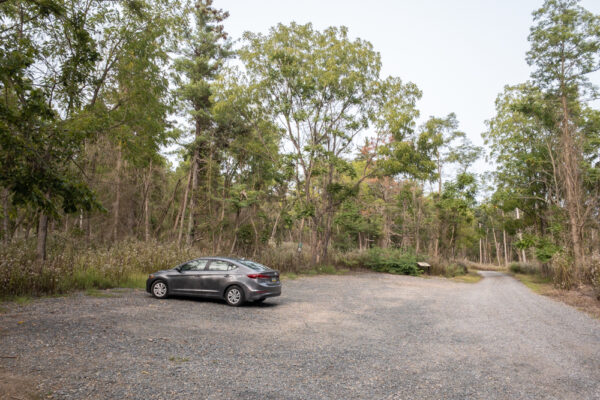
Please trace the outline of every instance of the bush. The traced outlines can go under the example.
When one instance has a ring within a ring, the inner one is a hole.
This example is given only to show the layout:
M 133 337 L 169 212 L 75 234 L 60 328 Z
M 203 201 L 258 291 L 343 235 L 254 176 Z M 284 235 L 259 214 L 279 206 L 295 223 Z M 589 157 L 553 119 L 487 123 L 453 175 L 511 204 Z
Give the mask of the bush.
M 419 275 L 421 271 L 416 267 L 417 257 L 412 253 L 403 252 L 398 249 L 393 249 L 371 248 L 366 253 L 364 264 L 366 267 L 379 272 L 384 272 L 396 274 L 411 275 L 415 276 Z
M 596 253 L 591 256 L 590 262 L 590 272 L 591 282 L 594 292 L 595 297 L 600 301 L 600 254 Z
M 514 262 L 509 265 L 509 270 L 514 273 L 527 274 L 531 274 L 531 275 L 535 274 L 539 272 L 539 270 L 535 265 L 527 263 Z
M 459 261 L 457 260 L 451 261 L 440 258 L 432 258 L 428 260 L 430 265 L 431 265 L 430 274 L 435 275 L 449 277 L 453 277 L 467 274 L 469 270 L 468 265 L 466 261 Z
M 443 275 L 447 277 L 453 277 L 467 274 L 468 273 L 468 269 L 465 263 L 459 261 L 455 261 L 455 262 L 448 264 L 445 268 L 442 274 Z
M 551 260 L 551 265 L 553 270 L 554 284 L 557 287 L 561 289 L 568 290 L 572 288 L 575 283 L 575 277 L 572 259 L 562 252 L 554 254 Z

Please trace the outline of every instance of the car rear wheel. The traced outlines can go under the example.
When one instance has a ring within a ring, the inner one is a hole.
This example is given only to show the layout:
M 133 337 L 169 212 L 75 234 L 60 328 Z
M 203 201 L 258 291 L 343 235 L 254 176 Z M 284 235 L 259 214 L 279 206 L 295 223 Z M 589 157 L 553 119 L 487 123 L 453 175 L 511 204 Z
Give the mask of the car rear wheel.
M 167 284 L 164 281 L 158 280 L 152 284 L 151 291 L 154 297 L 161 299 L 167 298 L 168 290 Z
M 231 286 L 226 290 L 225 295 L 225 299 L 228 304 L 235 307 L 242 305 L 244 302 L 244 295 L 243 291 L 240 287 L 236 286 Z

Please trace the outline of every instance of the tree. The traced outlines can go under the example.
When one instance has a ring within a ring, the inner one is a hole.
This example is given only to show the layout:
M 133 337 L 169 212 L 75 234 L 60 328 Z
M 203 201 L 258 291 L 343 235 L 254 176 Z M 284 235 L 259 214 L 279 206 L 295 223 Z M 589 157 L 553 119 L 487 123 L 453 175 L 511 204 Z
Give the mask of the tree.
M 228 13 L 213 7 L 212 0 L 198 0 L 190 11 L 191 19 L 181 44 L 181 56 L 176 60 L 175 67 L 178 73 L 179 96 L 183 101 L 192 123 L 193 141 L 190 147 L 191 161 L 188 188 L 183 202 L 187 203 L 189 189 L 189 215 L 187 233 L 188 241 L 192 240 L 192 234 L 195 224 L 196 202 L 199 174 L 202 170 L 206 206 L 208 215 L 212 213 L 212 199 L 214 188 L 214 176 L 219 172 L 219 162 L 214 158 L 218 148 L 226 144 L 223 138 L 217 138 L 212 113 L 213 103 L 211 97 L 213 95 L 211 86 L 223 67 L 225 62 L 231 55 L 231 44 L 221 23 L 228 17 Z M 181 241 L 187 206 L 184 205 L 179 227 L 178 242 Z
M 420 141 L 423 147 L 428 149 L 435 158 L 437 169 L 437 173 L 435 177 L 438 181 L 438 195 L 442 195 L 443 179 L 443 165 L 447 162 L 450 155 L 451 145 L 456 139 L 460 137 L 464 138 L 465 134 L 458 130 L 458 122 L 454 113 L 450 113 L 447 117 L 443 118 L 435 117 L 431 116 L 421 128 L 421 134 Z
M 381 123 L 399 132 L 411 125 L 414 114 L 414 98 L 419 95 L 415 85 L 405 85 L 399 80 L 391 78 L 385 81 L 380 80 L 380 58 L 369 43 L 359 39 L 351 41 L 346 28 L 328 28 L 321 32 L 314 30 L 311 24 L 301 25 L 293 23 L 288 26 L 280 24 L 270 30 L 269 35 L 246 33 L 244 37 L 246 42 L 240 54 L 264 108 L 271 112 L 272 119 L 283 132 L 284 142 L 283 148 L 292 161 L 295 172 L 295 184 L 302 207 L 302 221 L 309 217 L 313 226 L 313 264 L 326 259 L 335 211 L 345 199 L 356 194 L 360 183 L 367 175 L 381 140 L 376 138 L 369 146 L 372 150 L 367 155 L 361 175 L 356 182 L 345 182 L 344 177 L 354 178 L 356 171 L 345 157 L 352 151 L 354 139 L 367 128 L 372 120 L 389 120 Z M 389 104 L 380 110 L 388 116 L 374 117 L 375 104 L 382 99 L 381 93 L 390 93 Z
M 600 18 L 581 7 L 578 0 L 546 0 L 543 6 L 533 13 L 535 25 L 531 29 L 529 37 L 531 48 L 527 54 L 527 62 L 536 68 L 532 75 L 535 82 L 548 95 L 548 100 L 556 104 L 560 112 L 556 127 L 560 130 L 560 143 L 561 147 L 559 169 L 560 180 L 566 201 L 566 210 L 568 215 L 572 255 L 576 266 L 582 265 L 584 255 L 582 243 L 582 231 L 589 213 L 585 206 L 582 170 L 582 157 L 583 139 L 580 129 L 580 100 L 583 95 L 597 92 L 588 79 L 589 74 L 600 69 Z
M 43 5 L 22 3 L 2 5 L 2 45 L 0 49 L 0 77 L 2 97 L 0 101 L 0 170 L 0 185 L 9 189 L 13 194 L 13 203 L 22 205 L 31 204 L 39 211 L 37 255 L 39 261 L 45 260 L 48 217 L 57 217 L 60 211 L 73 212 L 80 208 L 88 209 L 98 205 L 93 194 L 80 176 L 69 168 L 89 132 L 68 118 L 62 118 L 74 114 L 73 107 L 79 94 L 71 88 L 85 84 L 89 71 L 87 67 L 97 59 L 94 49 L 89 46 L 90 36 L 70 13 L 57 2 L 49 2 Z M 66 110 L 55 110 L 53 100 L 55 86 L 48 87 L 37 80 L 39 76 L 33 71 L 36 64 L 44 61 L 47 44 L 36 40 L 39 33 L 57 20 L 64 24 L 66 36 L 73 35 L 73 52 L 66 58 L 60 81 L 68 106 Z M 71 69 L 77 63 L 77 73 Z

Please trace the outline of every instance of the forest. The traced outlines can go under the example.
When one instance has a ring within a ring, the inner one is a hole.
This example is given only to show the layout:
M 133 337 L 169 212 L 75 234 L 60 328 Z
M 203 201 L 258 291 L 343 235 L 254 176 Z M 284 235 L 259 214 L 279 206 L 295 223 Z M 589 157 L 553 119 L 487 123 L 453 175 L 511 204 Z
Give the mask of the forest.
M 211 0 L 0 0 L 0 295 L 49 294 L 93 287 L 142 286 L 147 273 L 202 255 L 231 255 L 251 258 L 285 272 L 361 267 L 417 275 L 415 260 L 427 260 L 438 274 L 453 275 L 466 262 L 534 270 L 551 278 L 556 286 L 565 290 L 582 283 L 594 285 L 600 297 L 600 113 L 597 88 L 590 77 L 600 69 L 600 17 L 584 9 L 577 0 L 546 0 L 532 15 L 526 60 L 533 70 L 529 80 L 503 89 L 482 135 L 486 146 L 476 146 L 461 129 L 457 114 L 431 116 L 421 123 L 418 103 L 423 94 L 416 84 L 396 76 L 383 76 L 381 56 L 367 39 L 355 39 L 345 26 L 319 30 L 310 24 L 278 24 L 265 33 L 246 32 L 241 38 L 230 38 L 223 25 L 229 14 Z

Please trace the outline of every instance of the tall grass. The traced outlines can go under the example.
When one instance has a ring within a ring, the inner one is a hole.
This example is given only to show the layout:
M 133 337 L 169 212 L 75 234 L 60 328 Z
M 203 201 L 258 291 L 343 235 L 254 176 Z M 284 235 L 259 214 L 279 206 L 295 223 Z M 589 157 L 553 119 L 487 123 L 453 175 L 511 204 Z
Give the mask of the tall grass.
M 49 244 L 48 260 L 43 263 L 36 261 L 34 242 L 21 242 L 2 247 L 0 251 L 0 297 L 10 297 L 24 295 L 35 295 L 64 293 L 73 290 L 82 290 L 94 288 L 103 289 L 115 287 L 142 287 L 149 272 L 170 268 L 185 260 L 201 256 L 198 250 L 191 248 L 177 248 L 175 244 L 152 242 L 147 243 L 131 240 L 124 241 L 110 247 L 88 247 L 71 240 L 60 240 L 65 238 L 55 237 Z
M 35 260 L 35 241 L 23 241 L 0 247 L 0 298 L 34 295 L 59 294 L 75 290 L 104 289 L 118 287 L 140 288 L 144 286 L 148 274 L 163 269 L 168 269 L 187 260 L 207 255 L 206 251 L 190 247 L 178 248 L 175 243 L 145 242 L 134 240 L 125 240 L 111 246 L 90 245 L 72 238 L 54 235 L 48 245 L 48 261 L 41 263 Z M 417 256 L 412 252 L 407 252 L 397 249 L 386 249 L 374 248 L 364 251 L 343 252 L 332 250 L 326 263 L 319 265 L 312 265 L 310 248 L 306 247 L 299 253 L 295 243 L 284 243 L 277 248 L 267 247 L 253 257 L 258 261 L 282 272 L 295 274 L 334 273 L 338 270 L 370 269 L 374 271 L 418 276 L 421 272 L 416 266 Z M 432 273 L 453 276 L 466 273 L 466 268 L 456 263 L 446 263 L 436 260 Z

